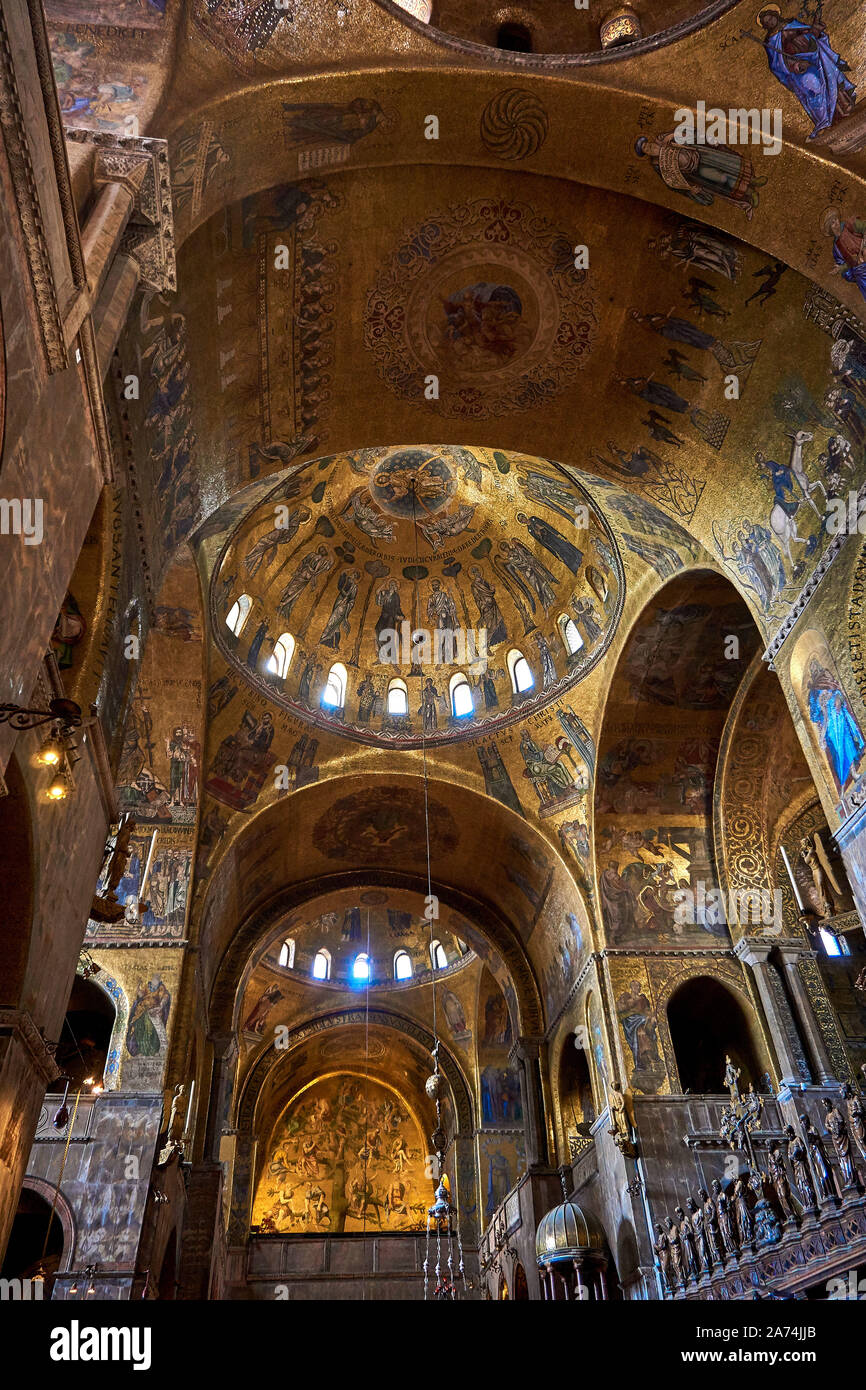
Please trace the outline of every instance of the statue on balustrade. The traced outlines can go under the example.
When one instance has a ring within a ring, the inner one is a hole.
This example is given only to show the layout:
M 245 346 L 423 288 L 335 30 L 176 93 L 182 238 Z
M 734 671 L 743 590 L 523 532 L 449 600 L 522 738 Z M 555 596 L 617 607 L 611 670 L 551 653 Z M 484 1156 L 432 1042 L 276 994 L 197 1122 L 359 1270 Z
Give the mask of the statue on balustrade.
M 851 1133 L 862 1157 L 866 1158 L 866 1116 L 861 1098 L 847 1082 L 842 1086 L 842 1096 L 847 1105 L 848 1119 Z
M 714 1201 L 705 1188 L 700 1188 L 699 1193 L 704 1215 L 704 1227 L 707 1234 L 708 1245 L 713 1264 L 718 1260 L 723 1262 L 725 1253 L 721 1238 L 718 1211 Z
M 822 1140 L 808 1116 L 804 1115 L 799 1116 L 802 1127 L 803 1134 L 816 1183 L 816 1189 L 821 1200 L 832 1200 L 835 1196 L 833 1177 Z
M 739 1240 L 741 1248 L 750 1243 L 753 1238 L 753 1224 L 748 1202 L 748 1185 L 742 1176 L 738 1176 L 734 1184 L 733 1193 L 734 1209 L 739 1235 Z
M 699 1264 L 709 1272 L 712 1266 L 712 1260 L 706 1227 L 705 1227 L 703 1207 L 698 1205 L 690 1196 L 687 1200 L 687 1205 Z
M 674 1209 L 678 1221 L 684 1271 L 686 1276 L 693 1273 L 696 1279 L 701 1272 L 701 1267 L 696 1248 L 694 1234 L 691 1224 L 682 1207 L 678 1206 Z
M 731 1215 L 727 1195 L 722 1188 L 718 1179 L 713 1179 L 711 1185 L 718 1221 L 719 1229 L 725 1254 L 736 1255 L 737 1248 Z
M 829 1098 L 825 1097 L 821 1099 L 825 1109 L 825 1126 L 833 1144 L 842 1175 L 844 1189 L 856 1188 L 856 1174 L 851 1151 L 851 1137 L 841 1111 Z
M 780 1144 L 776 1142 L 769 1148 L 768 1159 L 768 1174 L 780 1208 L 786 1221 L 794 1220 L 795 1214 L 792 1202 L 789 1181 Z
M 676 1288 L 676 1280 L 672 1267 L 670 1245 L 669 1239 L 661 1224 L 656 1224 L 657 1237 L 653 1245 L 654 1250 L 658 1259 L 659 1266 L 663 1280 L 670 1292 L 674 1292 Z
M 817 1205 L 816 1198 L 809 1169 L 806 1147 L 803 1141 L 796 1133 L 793 1126 L 789 1124 L 786 1128 L 785 1132 L 788 1138 L 788 1157 L 792 1167 L 794 1182 L 798 1197 L 805 1208 L 815 1209 Z
M 668 1215 L 668 1239 L 670 1251 L 671 1267 L 672 1276 L 675 1286 L 680 1286 L 684 1284 L 685 1278 L 683 1271 L 683 1254 L 678 1227 L 672 1218 Z

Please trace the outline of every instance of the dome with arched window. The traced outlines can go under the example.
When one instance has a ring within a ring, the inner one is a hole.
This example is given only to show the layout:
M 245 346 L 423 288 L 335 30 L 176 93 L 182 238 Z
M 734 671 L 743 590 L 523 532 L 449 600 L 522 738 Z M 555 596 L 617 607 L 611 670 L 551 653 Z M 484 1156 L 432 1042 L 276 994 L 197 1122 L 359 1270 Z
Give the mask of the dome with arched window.
M 284 502 L 282 482 L 251 507 L 227 538 L 211 581 L 211 608 L 216 642 L 239 678 L 300 719 L 365 743 L 409 748 L 485 735 L 568 690 L 592 668 L 611 640 L 623 601 L 623 570 L 615 535 L 574 469 L 546 460 L 453 446 L 373 448 L 322 460 L 293 481 L 291 503 Z M 344 539 L 333 536 L 330 515 L 340 516 Z M 578 615 L 585 615 L 584 638 L 579 633 Z
M 312 904 L 301 920 L 293 916 L 290 936 L 284 928 L 271 936 L 261 958 L 277 979 L 284 974 L 332 987 L 372 989 L 415 986 L 457 972 L 477 958 L 469 939 L 474 933 L 464 917 L 444 909 L 433 925 L 425 915 L 425 900 L 419 894 L 402 890 L 361 889 L 330 894 L 325 902 Z

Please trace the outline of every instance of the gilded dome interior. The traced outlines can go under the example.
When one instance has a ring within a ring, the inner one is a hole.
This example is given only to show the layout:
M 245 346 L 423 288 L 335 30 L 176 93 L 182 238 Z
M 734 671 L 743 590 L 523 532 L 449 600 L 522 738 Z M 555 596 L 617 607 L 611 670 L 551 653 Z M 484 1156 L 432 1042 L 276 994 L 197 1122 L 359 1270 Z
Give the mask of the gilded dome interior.
M 335 726 L 360 741 L 412 747 L 420 741 L 447 742 L 468 732 L 483 733 L 543 706 L 575 685 L 604 653 L 615 628 L 623 602 L 623 570 L 614 536 L 592 498 L 566 466 L 497 449 L 452 446 L 409 446 L 363 450 L 292 465 L 247 512 L 226 541 L 210 582 L 210 614 L 217 646 L 245 683 L 313 725 Z M 464 713 L 454 701 L 454 686 L 465 678 L 471 690 Z M 342 684 L 333 699 L 328 677 L 336 669 Z M 515 663 L 522 655 L 530 671 L 515 674 Z

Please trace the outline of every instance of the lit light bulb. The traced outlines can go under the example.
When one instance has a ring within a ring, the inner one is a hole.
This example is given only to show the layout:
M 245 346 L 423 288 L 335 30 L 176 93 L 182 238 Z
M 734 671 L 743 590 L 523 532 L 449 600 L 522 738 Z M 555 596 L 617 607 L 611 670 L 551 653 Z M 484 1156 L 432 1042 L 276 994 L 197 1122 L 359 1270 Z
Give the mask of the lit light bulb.
M 55 801 L 59 801 L 65 799 L 68 794 L 68 790 L 67 779 L 63 773 L 59 772 L 53 779 L 47 790 L 47 795 L 50 800 Z
M 64 749 L 61 739 L 51 734 L 42 745 L 36 757 L 36 762 L 41 766 L 54 768 L 59 766 L 64 756 Z

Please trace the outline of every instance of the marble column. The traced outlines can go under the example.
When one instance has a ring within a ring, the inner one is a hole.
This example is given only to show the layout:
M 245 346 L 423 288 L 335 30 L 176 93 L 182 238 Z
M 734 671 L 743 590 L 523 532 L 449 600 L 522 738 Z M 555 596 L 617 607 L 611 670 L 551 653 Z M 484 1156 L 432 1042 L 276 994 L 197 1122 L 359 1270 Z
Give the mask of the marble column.
M 93 314 L 96 337 L 96 349 L 100 378 L 104 380 L 140 282 L 140 269 L 138 263 L 131 257 L 120 252 L 114 259 Z
M 543 1039 L 523 1037 L 517 1039 L 510 1054 L 511 1059 L 516 1059 L 519 1070 L 524 1111 L 524 1122 L 527 1150 L 527 1164 L 529 1168 L 546 1166 L 548 1162 L 548 1149 L 540 1066 Z
M 210 1039 L 214 1052 L 209 1105 L 208 1109 L 204 1158 L 217 1164 L 220 1160 L 220 1145 L 223 1128 L 228 1126 L 237 1055 L 237 1041 L 234 1033 L 217 1034 Z
M 734 953 L 752 972 L 770 1032 L 780 1071 L 780 1085 L 799 1089 L 807 1079 L 803 1077 L 791 1034 L 791 1029 L 796 1035 L 796 1024 L 784 1000 L 777 998 L 770 972 L 775 969 L 768 959 L 775 943 L 744 936 L 734 947 Z
M 125 184 L 111 181 L 103 184 L 99 191 L 96 202 L 83 227 L 81 237 L 82 249 L 87 273 L 91 304 L 96 302 L 116 254 L 134 206 L 135 200 L 133 192 Z
M 804 943 L 796 942 L 776 943 L 789 987 L 799 1028 L 805 1037 L 819 1084 L 837 1084 L 831 1059 L 799 966 L 801 960 L 808 957 L 814 958 L 818 954 Z

